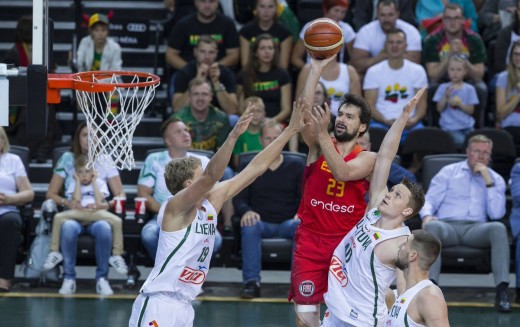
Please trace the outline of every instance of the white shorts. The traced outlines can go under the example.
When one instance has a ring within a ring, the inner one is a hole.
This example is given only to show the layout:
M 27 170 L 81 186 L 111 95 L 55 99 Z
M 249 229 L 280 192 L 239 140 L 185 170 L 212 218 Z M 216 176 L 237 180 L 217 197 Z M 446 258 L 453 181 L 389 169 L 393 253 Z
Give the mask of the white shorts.
M 324 317 L 320 326 L 325 327 L 355 327 L 355 326 L 341 320 L 335 316 L 328 310 L 324 313 Z
M 185 301 L 181 301 L 162 294 L 150 296 L 147 296 L 140 294 L 135 301 L 132 308 L 132 313 L 129 322 L 129 327 L 150 327 L 165 326 L 180 327 L 193 326 L 194 316 L 194 311 L 191 303 Z

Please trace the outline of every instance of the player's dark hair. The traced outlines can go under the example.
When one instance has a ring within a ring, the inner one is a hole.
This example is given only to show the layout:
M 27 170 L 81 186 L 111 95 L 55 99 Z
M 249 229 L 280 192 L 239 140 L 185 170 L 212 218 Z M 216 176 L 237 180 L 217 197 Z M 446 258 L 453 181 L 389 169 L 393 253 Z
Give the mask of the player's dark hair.
M 340 104 L 340 108 L 345 105 L 346 106 L 356 106 L 359 110 L 359 116 L 361 124 L 365 124 L 368 128 L 364 131 L 359 133 L 359 136 L 362 136 L 368 129 L 369 124 L 371 120 L 371 108 L 367 101 L 362 97 L 358 95 L 350 93 L 347 93 L 344 97 L 342 103 Z

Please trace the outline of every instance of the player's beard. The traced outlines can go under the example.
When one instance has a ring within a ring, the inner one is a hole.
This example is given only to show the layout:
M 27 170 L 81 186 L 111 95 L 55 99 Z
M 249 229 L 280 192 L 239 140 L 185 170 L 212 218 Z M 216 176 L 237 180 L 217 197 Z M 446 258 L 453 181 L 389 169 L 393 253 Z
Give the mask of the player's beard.
M 398 257 L 395 264 L 398 269 L 403 270 L 403 271 L 409 267 L 409 263 L 405 260 L 402 260 L 400 256 L 398 256 Z
M 345 126 L 345 131 L 340 134 L 340 132 L 339 134 L 335 128 L 334 131 L 334 136 L 337 141 L 342 143 L 351 141 L 352 140 L 357 136 L 358 132 L 358 131 L 351 133 L 350 134 Z

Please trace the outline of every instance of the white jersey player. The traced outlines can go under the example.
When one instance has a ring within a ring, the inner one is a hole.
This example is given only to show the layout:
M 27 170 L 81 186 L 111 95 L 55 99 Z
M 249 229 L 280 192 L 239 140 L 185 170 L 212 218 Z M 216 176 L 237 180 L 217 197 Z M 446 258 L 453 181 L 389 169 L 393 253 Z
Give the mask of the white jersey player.
M 424 87 L 409 101 L 386 135 L 378 152 L 370 186 L 370 199 L 365 217 L 345 237 L 335 250 L 329 270 L 328 281 L 328 292 L 324 295 L 327 311 L 323 320 L 323 326 L 383 326 L 387 317 L 385 298 L 386 291 L 396 274 L 395 264 L 400 245 L 406 241 L 410 232 L 403 222 L 419 212 L 424 202 L 424 193 L 420 187 L 406 179 L 388 191 L 386 185 L 391 164 L 397 152 L 402 132 L 405 127 L 412 110 L 425 91 Z M 313 110 L 313 117 L 320 120 L 319 110 Z
M 159 244 L 154 268 L 144 284 L 133 306 L 129 326 L 175 326 L 184 327 L 193 325 L 194 313 L 191 303 L 198 294 L 208 272 L 215 232 L 215 222 L 224 202 L 233 197 L 267 170 L 271 164 L 280 154 L 287 142 L 306 125 L 303 117 L 308 115 L 308 105 L 301 101 L 293 104 L 293 112 L 288 127 L 267 147 L 254 158 L 245 169 L 231 179 L 217 184 L 221 177 L 230 159 L 236 140 L 247 128 L 252 117 L 250 104 L 222 146 L 213 157 L 203 172 L 199 158 L 187 157 L 173 160 L 167 164 L 165 171 L 166 184 L 173 197 L 169 198 L 161 207 L 158 219 L 160 229 Z
M 425 326 L 444 327 L 449 326 L 447 306 L 440 288 L 434 284 L 428 279 L 429 269 L 438 256 L 441 248 L 441 243 L 436 237 L 423 230 L 416 230 L 400 248 L 399 251 L 396 266 L 403 271 L 398 276 L 398 288 L 404 288 L 407 290 L 399 289 L 400 293 L 389 312 L 385 327 L 418 327 Z

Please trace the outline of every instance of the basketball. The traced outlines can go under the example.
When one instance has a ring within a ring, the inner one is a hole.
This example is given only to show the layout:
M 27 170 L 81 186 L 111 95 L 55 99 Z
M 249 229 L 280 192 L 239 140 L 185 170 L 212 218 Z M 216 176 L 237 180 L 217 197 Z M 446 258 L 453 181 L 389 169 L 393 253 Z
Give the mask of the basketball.
M 311 56 L 316 59 L 322 60 L 331 57 L 340 51 L 344 43 L 344 40 L 340 26 L 333 20 L 326 18 L 319 18 L 310 22 L 304 34 L 304 44 Z

